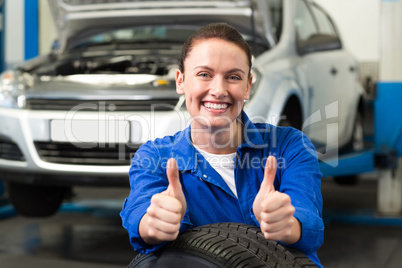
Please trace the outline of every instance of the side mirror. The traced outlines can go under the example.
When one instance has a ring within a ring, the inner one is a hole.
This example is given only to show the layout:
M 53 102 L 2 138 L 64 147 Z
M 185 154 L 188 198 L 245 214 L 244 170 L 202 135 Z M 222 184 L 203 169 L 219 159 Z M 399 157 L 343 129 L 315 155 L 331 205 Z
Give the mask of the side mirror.
M 342 45 L 340 40 L 337 36 L 325 34 L 316 34 L 312 35 L 307 39 L 303 41 L 298 41 L 296 48 L 299 55 L 303 55 L 314 52 L 325 51 L 333 50 L 342 48 Z

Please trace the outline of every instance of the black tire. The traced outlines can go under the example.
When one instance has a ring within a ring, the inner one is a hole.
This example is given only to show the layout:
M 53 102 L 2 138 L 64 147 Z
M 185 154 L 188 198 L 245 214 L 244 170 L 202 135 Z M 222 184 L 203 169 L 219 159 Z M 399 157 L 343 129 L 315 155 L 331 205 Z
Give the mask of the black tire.
M 343 155 L 351 152 L 356 152 L 361 151 L 365 148 L 364 133 L 364 126 L 362 114 L 360 111 L 357 111 L 354 123 L 352 136 L 351 139 L 342 151 Z M 337 184 L 347 186 L 352 186 L 357 184 L 359 180 L 359 176 L 357 175 L 348 175 L 344 176 L 334 177 L 334 180 Z
M 278 122 L 278 126 L 285 127 L 291 127 L 295 128 L 299 130 L 301 130 L 302 126 L 301 125 L 301 120 L 296 118 L 289 118 L 285 115 L 282 115 L 281 117 L 282 119 Z
M 345 147 L 345 151 L 348 152 L 354 152 L 361 151 L 365 148 L 364 131 L 364 125 L 362 113 L 359 111 L 357 111 L 356 116 L 354 121 L 352 137 L 348 143 Z
M 266 240 L 258 227 L 245 224 L 235 223 L 218 223 L 197 227 L 189 230 L 182 233 L 176 240 L 169 243 L 162 249 L 152 254 L 146 255 L 140 254 L 135 257 L 128 267 L 131 268 L 145 268 L 152 267 L 159 268 L 163 267 L 168 268 L 184 268 L 188 267 L 193 268 L 237 268 L 278 267 L 299 267 L 308 268 L 317 267 L 305 254 L 298 250 L 284 246 L 276 241 Z
M 11 203 L 19 214 L 26 217 L 47 217 L 52 215 L 57 212 L 62 202 L 66 196 L 70 189 L 69 187 L 36 185 L 26 184 L 21 183 L 7 182 L 7 191 L 8 197 Z
M 293 96 L 291 97 L 290 97 L 285 106 L 281 114 L 281 116 L 279 121 L 277 125 L 280 126 L 287 127 L 291 127 L 295 128 L 299 130 L 302 130 L 302 121 L 301 106 L 299 101 L 298 101 L 297 97 Z
M 285 127 L 293 127 L 292 124 L 291 120 L 288 120 L 286 116 L 284 115 L 282 115 L 280 121 L 278 122 L 278 126 Z

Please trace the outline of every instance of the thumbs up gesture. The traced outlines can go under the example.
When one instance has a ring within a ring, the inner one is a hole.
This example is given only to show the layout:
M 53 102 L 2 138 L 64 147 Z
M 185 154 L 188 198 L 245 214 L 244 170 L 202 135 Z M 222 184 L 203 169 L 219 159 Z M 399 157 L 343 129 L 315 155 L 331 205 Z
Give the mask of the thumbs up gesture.
M 179 173 L 175 158 L 170 158 L 167 163 L 167 175 L 169 183 L 168 188 L 164 191 L 162 193 L 156 194 L 151 198 L 151 203 L 147 210 L 147 212 L 141 220 L 139 229 L 142 239 L 149 244 L 158 244 L 164 241 L 171 241 L 176 239 L 179 233 L 180 224 L 185 214 L 187 206 L 185 198 L 179 178 Z
M 274 183 L 277 166 L 277 162 L 275 157 L 269 156 L 266 162 L 266 165 L 264 171 L 264 178 L 253 204 L 253 211 L 255 216 L 260 224 L 260 228 L 266 239 L 281 241 L 287 244 L 292 244 L 297 242 L 301 236 L 301 227 L 299 221 L 294 216 L 295 209 L 291 203 L 291 199 L 287 194 L 276 191 L 274 187 Z

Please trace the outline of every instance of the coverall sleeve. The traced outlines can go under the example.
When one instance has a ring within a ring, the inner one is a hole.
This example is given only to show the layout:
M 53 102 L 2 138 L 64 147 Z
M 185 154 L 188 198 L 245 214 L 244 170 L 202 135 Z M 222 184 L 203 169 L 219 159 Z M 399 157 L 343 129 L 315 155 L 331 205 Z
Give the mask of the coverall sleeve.
M 314 253 L 323 243 L 324 226 L 322 218 L 322 205 L 321 182 L 322 174 L 320 170 L 316 151 L 310 140 L 302 132 L 288 127 L 288 130 L 283 133 L 286 137 L 280 139 L 281 144 L 278 143 L 278 156 L 282 157 L 278 161 L 278 165 L 277 176 L 279 191 L 286 193 L 290 196 L 292 204 L 295 208 L 295 217 L 301 223 L 302 231 L 301 239 L 296 243 L 290 246 L 300 249 L 308 255 Z
M 122 210 L 120 214 L 122 221 L 123 227 L 128 231 L 130 242 L 135 251 L 144 254 L 148 254 L 157 250 L 167 243 L 166 242 L 156 245 L 149 245 L 144 242 L 139 233 L 139 225 L 140 221 L 146 212 L 150 204 L 151 197 L 155 194 L 160 193 L 166 190 L 168 186 L 168 181 L 166 173 L 166 164 L 169 156 L 164 157 L 160 155 L 157 150 L 153 147 L 151 142 L 148 142 L 140 147 L 140 148 L 135 154 L 129 172 L 129 178 L 131 190 L 129 196 L 125 199 Z M 180 233 L 187 228 L 188 217 L 186 213 L 181 225 Z

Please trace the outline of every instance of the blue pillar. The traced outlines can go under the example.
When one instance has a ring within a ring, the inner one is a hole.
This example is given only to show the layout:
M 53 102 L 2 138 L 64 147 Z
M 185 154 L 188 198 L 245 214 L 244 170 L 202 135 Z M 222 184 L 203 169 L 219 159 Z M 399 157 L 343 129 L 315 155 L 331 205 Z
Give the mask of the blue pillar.
M 24 35 L 25 41 L 24 48 L 25 46 L 24 52 L 24 56 L 26 60 L 38 56 L 39 48 L 39 29 L 38 4 L 38 0 L 24 0 L 24 21 L 25 31 Z
M 4 25 L 4 15 L 5 7 L 4 9 L 5 3 L 5 1 L 4 0 L 0 0 L 0 25 L 1 23 L 0 32 L 0 71 L 1 73 L 4 69 Z M 4 193 L 4 188 L 3 183 L 4 182 L 0 181 L 0 200 L 3 199 Z
M 5 0 L 0 0 L 0 42 L 0 71 L 1 73 L 4 69 L 5 56 L 4 51 L 5 46 L 4 45 L 4 39 L 5 33 L 4 35 L 5 29 L 5 6 Z M 1 192 L 0 190 L 0 194 L 1 196 Z

